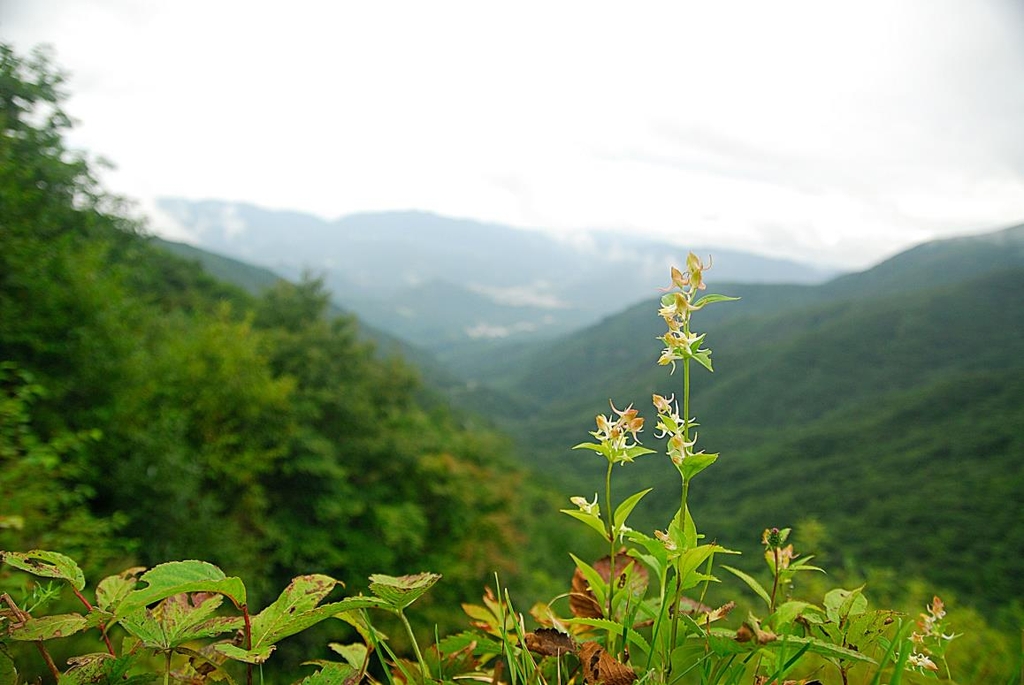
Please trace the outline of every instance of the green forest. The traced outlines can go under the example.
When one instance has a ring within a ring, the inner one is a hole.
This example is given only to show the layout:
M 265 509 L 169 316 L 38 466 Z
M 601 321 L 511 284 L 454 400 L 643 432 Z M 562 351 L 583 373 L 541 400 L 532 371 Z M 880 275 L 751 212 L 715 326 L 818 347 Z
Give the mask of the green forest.
M 0 259 L 0 387 L 2 394 L 0 550 L 57 549 L 79 560 L 89 575 L 179 558 L 205 559 L 253 580 L 257 597 L 275 591 L 298 573 L 329 573 L 358 589 L 370 574 L 444 569 L 445 580 L 429 598 L 435 605 L 420 618 L 449 628 L 460 614 L 457 599 L 477 597 L 494 573 L 543 582 L 543 569 L 532 575 L 524 543 L 534 531 L 535 508 L 554 509 L 554 501 L 534 489 L 512 461 L 509 439 L 466 416 L 451 412 L 404 360 L 377 352 L 352 318 L 331 314 L 328 294 L 314 278 L 298 284 L 276 281 L 257 296 L 208 276 L 197 264 L 157 247 L 122 202 L 99 189 L 85 156 L 65 148 L 61 80 L 41 56 L 24 59 L 3 48 L 3 136 L 0 149 L 1 248 Z
M 589 568 L 568 554 L 619 563 L 617 554 L 559 510 L 574 496 L 604 495 L 605 463 L 569 449 L 587 439 L 596 415 L 634 403 L 648 414 L 651 395 L 676 393 L 683 379 L 656 365 L 661 325 L 653 301 L 556 341 L 479 355 L 471 363 L 496 381 L 470 393 L 416 351 L 364 327 L 331 304 L 331 295 L 315 276 L 293 284 L 266 272 L 151 238 L 126 201 L 102 190 L 89 155 L 68 148 L 62 77 L 41 51 L 25 57 L 0 44 L 0 551 L 53 550 L 76 560 L 89 579 L 174 560 L 204 560 L 245 579 L 252 605 L 266 606 L 296 575 L 329 574 L 353 596 L 366 590 L 372 574 L 441 573 L 409 618 L 424 640 L 459 634 L 495 577 L 524 608 L 569 591 L 570 579 Z M 662 455 L 617 468 L 607 499 L 627 502 L 633 529 L 662 528 L 680 544 L 744 552 L 726 563 L 753 575 L 786 538 L 765 544 L 761 531 L 793 527 L 793 541 L 831 575 L 803 574 L 796 586 L 813 593 L 841 584 L 914 617 L 939 593 L 960 636 L 949 652 L 956 682 L 1017 682 L 1024 645 L 1024 508 L 1024 231 L 913 251 L 872 270 L 817 286 L 713 285 L 717 291 L 742 298 L 698 313 L 715 353 L 715 374 L 694 372 L 692 401 L 699 409 L 701 445 L 721 456 L 680 510 L 673 466 Z M 715 584 L 702 600 L 748 607 L 758 600 L 756 587 Z M 606 569 L 608 610 L 587 625 L 607 631 L 605 657 L 617 642 L 608 625 L 620 609 Z M 33 592 L 25 575 L 3 565 L 0 590 L 18 598 Z M 329 639 L 315 631 L 283 648 L 308 657 Z M 821 659 L 856 658 L 845 642 Z M 619 648 L 645 646 L 623 627 Z M 696 528 L 723 547 L 697 546 Z M 652 419 L 641 439 L 655 449 Z M 665 668 L 679 659 L 668 647 Z

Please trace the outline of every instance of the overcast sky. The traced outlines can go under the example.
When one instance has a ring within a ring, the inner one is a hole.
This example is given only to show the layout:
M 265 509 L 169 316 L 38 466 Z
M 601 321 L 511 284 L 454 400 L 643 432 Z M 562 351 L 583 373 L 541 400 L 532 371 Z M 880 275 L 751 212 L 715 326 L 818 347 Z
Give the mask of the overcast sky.
M 24 52 L 39 42 L 53 45 L 57 63 L 70 72 L 68 111 L 80 122 L 71 142 L 118 165 L 105 179 L 109 188 L 144 202 L 159 196 L 226 199 L 311 212 L 327 218 L 370 210 L 415 209 L 568 233 L 593 227 L 661 237 L 683 245 L 719 245 L 858 268 L 933 237 L 983 231 L 1024 222 L 1024 3 L 1019 0 L 912 0 L 697 2 L 484 2 L 349 2 L 197 0 L 0 0 L 0 37 Z

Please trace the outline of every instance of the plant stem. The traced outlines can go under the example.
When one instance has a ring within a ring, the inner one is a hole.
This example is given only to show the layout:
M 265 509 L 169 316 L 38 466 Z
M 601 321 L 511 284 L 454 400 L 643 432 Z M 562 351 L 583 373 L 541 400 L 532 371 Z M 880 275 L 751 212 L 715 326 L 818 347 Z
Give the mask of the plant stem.
M 397 613 L 406 630 L 412 646 L 413 651 L 425 680 L 429 681 L 431 677 L 428 667 L 425 662 L 410 623 L 402 610 L 400 608 Z
M 776 595 L 779 583 L 779 577 L 780 573 L 779 564 L 779 550 L 776 546 L 773 550 L 774 556 L 773 577 L 773 586 L 771 596 L 770 609 L 770 613 L 775 613 Z
M 247 608 L 247 604 L 243 604 L 241 608 L 243 616 L 245 632 L 246 648 L 250 652 L 252 648 L 252 634 L 251 619 Z M 247 662 L 246 667 L 246 679 L 247 685 L 252 685 L 252 663 Z
M 611 482 L 613 462 L 609 461 L 606 473 L 606 501 L 608 509 L 607 513 L 609 548 L 609 571 L 606 618 L 610 621 L 614 619 L 612 614 L 613 610 L 613 603 L 616 581 L 615 576 L 616 556 L 614 510 L 611 497 Z M 607 649 L 610 653 L 614 653 L 615 635 L 609 632 Z

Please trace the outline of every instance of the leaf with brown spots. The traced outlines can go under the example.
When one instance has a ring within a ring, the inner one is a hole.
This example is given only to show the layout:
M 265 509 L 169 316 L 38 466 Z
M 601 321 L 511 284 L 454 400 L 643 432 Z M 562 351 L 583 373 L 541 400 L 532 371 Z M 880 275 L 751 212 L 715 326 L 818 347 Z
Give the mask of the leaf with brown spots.
M 574 639 L 569 635 L 552 628 L 540 628 L 534 632 L 526 633 L 525 638 L 525 643 L 528 650 L 536 654 L 544 656 L 560 656 L 566 653 L 576 653 L 577 645 Z
M 594 642 L 588 642 L 583 644 L 579 651 L 579 656 L 584 675 L 585 682 L 591 685 L 629 685 L 638 679 L 635 671 L 630 667 L 621 663 L 612 656 L 602 647 Z
M 646 590 L 649 580 L 647 568 L 625 553 L 625 548 L 615 554 L 615 564 L 616 592 L 626 589 L 627 579 L 629 591 L 635 596 L 642 596 Z M 571 583 L 570 608 L 577 618 L 604 618 L 604 609 L 600 606 L 585 577 L 579 568 L 575 569 Z M 611 568 L 610 557 L 606 555 L 593 564 L 593 568 L 605 583 L 609 582 Z

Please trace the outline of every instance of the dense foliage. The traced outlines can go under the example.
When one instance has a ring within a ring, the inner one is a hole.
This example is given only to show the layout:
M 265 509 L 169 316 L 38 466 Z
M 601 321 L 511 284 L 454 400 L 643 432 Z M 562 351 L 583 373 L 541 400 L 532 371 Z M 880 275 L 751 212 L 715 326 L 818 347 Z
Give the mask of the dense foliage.
M 86 158 L 66 148 L 62 137 L 70 122 L 61 109 L 61 80 L 41 53 L 25 60 L 4 46 L 0 55 L 0 372 L 0 549 L 56 548 L 75 557 L 91 575 L 129 561 L 147 565 L 173 558 L 202 558 L 250 579 L 250 594 L 262 598 L 300 572 L 327 572 L 358 588 L 369 574 L 442 566 L 446 576 L 423 615 L 447 625 L 458 610 L 453 598 L 476 595 L 493 572 L 514 572 L 526 525 L 520 473 L 509 466 L 507 444 L 496 434 L 468 425 L 441 405 L 422 402 L 415 371 L 399 360 L 383 358 L 359 335 L 354 319 L 328 316 L 328 297 L 318 281 L 274 284 L 258 298 L 206 276 L 197 266 L 152 245 L 121 204 L 100 189 Z

